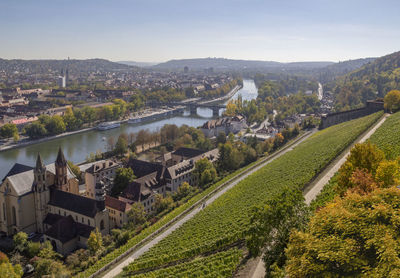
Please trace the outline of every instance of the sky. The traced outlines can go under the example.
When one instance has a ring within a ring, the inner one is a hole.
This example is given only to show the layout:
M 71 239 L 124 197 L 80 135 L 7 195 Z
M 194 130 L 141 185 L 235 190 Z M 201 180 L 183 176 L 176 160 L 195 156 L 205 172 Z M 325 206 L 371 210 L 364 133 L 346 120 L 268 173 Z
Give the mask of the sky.
M 65 59 L 69 57 L 76 59 L 103 58 L 115 61 L 163 62 L 172 59 L 215 57 L 286 62 L 301 61 L 341 61 L 358 58 L 382 56 L 400 50 L 400 25 L 398 16 L 400 9 L 400 1 L 396 0 L 216 0 L 41 0 L 0 0 L 0 58 L 9 59 Z

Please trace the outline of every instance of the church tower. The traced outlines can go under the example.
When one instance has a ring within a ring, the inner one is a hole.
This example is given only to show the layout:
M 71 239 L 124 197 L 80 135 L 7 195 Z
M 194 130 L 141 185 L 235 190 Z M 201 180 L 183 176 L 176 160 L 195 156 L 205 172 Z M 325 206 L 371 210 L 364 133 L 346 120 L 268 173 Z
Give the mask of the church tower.
M 57 189 L 65 191 L 69 191 L 67 189 L 67 162 L 62 151 L 60 146 L 58 153 L 57 158 L 55 162 L 55 185 Z
M 46 182 L 46 168 L 39 153 L 38 155 L 35 168 L 33 169 L 34 175 L 34 179 L 33 188 L 35 208 L 36 223 L 37 231 L 40 233 L 44 232 L 43 226 L 43 222 L 46 216 L 47 212 L 47 206 L 49 199 L 49 191 Z

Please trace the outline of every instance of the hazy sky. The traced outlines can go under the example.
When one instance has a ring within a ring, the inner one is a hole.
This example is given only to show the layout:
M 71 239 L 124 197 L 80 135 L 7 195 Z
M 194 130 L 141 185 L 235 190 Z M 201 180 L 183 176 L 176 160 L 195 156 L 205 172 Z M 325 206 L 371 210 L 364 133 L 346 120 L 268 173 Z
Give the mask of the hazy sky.
M 283 61 L 308 61 L 312 60 L 337 61 L 363 57 L 380 56 L 400 50 L 400 25 L 399 21 L 400 1 L 372 0 L 269 0 L 262 1 L 250 0 L 181 0 L 144 0 L 140 1 L 128 0 L 28 0 L 0 0 L 0 58 L 42 59 L 47 58 L 103 58 L 112 60 L 159 61 L 184 58 L 215 57 Z

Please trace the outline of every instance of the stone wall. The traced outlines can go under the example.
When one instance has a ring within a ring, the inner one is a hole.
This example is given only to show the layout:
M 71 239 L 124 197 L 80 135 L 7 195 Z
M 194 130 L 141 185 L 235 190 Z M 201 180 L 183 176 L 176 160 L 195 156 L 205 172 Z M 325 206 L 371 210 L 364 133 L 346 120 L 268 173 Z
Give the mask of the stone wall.
M 345 111 L 341 112 L 332 113 L 321 117 L 321 121 L 319 129 L 323 129 L 328 127 L 334 125 L 351 120 L 358 118 L 363 117 L 376 112 L 384 110 L 384 105 L 383 101 L 377 100 L 367 101 L 366 106 L 362 108 Z

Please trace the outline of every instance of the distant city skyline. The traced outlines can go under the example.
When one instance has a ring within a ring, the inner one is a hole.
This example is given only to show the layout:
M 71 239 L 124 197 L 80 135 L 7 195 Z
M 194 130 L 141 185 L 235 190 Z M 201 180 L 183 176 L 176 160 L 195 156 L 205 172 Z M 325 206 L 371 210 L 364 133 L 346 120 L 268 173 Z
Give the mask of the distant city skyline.
M 383 56 L 400 50 L 400 31 L 398 24 L 399 1 L 351 0 L 344 1 L 314 0 L 299 1 L 219 0 L 190 1 L 178 0 L 163 1 L 159 0 L 117 0 L 113 1 L 103 0 L 70 1 L 62 0 L 17 1 L 4 0 L 0 1 L 0 58 L 10 59 L 80 59 L 101 58 L 113 61 L 128 61 L 157 63 L 175 59 L 182 59 L 216 57 L 220 58 L 285 62 L 308 61 L 342 61 L 352 59 Z

